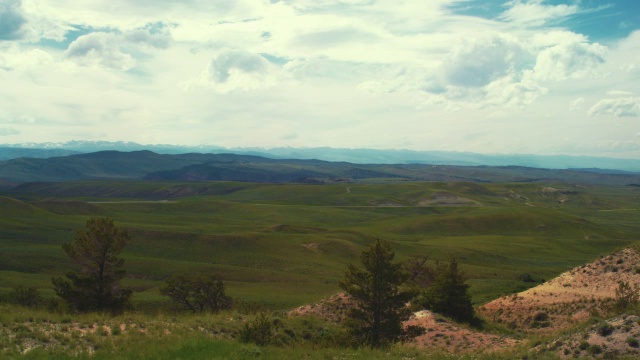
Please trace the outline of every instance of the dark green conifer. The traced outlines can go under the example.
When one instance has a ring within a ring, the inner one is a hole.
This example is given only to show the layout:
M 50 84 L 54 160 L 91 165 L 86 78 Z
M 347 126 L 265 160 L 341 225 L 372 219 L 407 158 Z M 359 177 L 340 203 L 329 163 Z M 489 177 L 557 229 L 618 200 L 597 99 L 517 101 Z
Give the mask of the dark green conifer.
M 474 317 L 474 311 L 468 291 L 469 285 L 465 283 L 463 273 L 459 270 L 457 258 L 451 257 L 450 261 L 446 264 L 438 264 L 435 272 L 435 276 L 433 281 L 426 290 L 424 296 L 425 307 L 433 311 L 450 317 L 459 321 L 472 321 Z
M 348 316 L 347 327 L 354 340 L 361 344 L 376 347 L 384 346 L 399 339 L 404 334 L 402 323 L 411 315 L 410 310 L 405 306 L 411 297 L 408 293 L 401 290 L 401 285 L 407 280 L 408 276 L 401 264 L 392 262 L 395 255 L 389 243 L 378 241 L 360 254 L 361 262 L 364 268 L 359 268 L 350 264 L 343 280 L 339 285 L 351 297 L 353 304 Z
M 52 279 L 55 291 L 71 308 L 80 311 L 108 311 L 116 313 L 123 311 L 129 300 L 132 293 L 130 289 L 120 287 L 120 281 L 126 274 L 126 270 L 122 269 L 125 260 L 117 257 L 129 240 L 129 235 L 125 230 L 117 228 L 111 219 L 105 218 L 92 218 L 86 222 L 86 228 L 77 230 L 74 241 L 63 244 L 64 252 L 80 267 L 80 271 L 69 271 L 66 275 L 67 279 L 59 278 Z

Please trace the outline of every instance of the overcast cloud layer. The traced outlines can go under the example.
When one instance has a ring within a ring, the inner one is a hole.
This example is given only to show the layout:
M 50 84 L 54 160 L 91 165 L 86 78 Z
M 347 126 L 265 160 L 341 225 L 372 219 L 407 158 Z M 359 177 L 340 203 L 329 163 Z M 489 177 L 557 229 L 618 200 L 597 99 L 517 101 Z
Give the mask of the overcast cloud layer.
M 94 0 L 78 1 L 0 0 L 0 143 L 57 142 L 72 140 L 99 140 L 236 147 L 272 147 L 287 146 L 469 151 L 484 153 L 520 153 L 606 156 L 640 158 L 640 4 L 635 0 L 587 1 L 501 0 L 394 0 L 235 0 Z

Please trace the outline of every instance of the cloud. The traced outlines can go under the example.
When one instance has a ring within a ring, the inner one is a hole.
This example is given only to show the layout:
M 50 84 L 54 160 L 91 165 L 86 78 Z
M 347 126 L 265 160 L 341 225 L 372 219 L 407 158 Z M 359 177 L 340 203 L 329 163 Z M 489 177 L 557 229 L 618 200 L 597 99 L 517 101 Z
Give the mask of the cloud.
M 124 39 L 129 42 L 136 44 L 140 44 L 148 46 L 153 48 L 164 49 L 168 48 L 172 41 L 171 35 L 166 32 L 152 32 L 148 29 L 135 29 L 124 34 Z
M 497 111 L 495 111 L 487 115 L 486 117 L 490 119 L 503 119 L 508 117 L 508 115 L 506 112 L 499 110 Z
M 535 66 L 533 70 L 533 77 L 538 80 L 544 80 L 557 81 L 571 79 L 579 79 L 591 75 L 597 67 L 605 62 L 605 56 L 608 50 L 606 47 L 596 43 L 591 44 L 583 42 L 573 42 L 560 44 L 544 49 L 538 54 Z
M 585 99 L 581 97 L 582 98 L 578 98 L 572 101 L 571 102 L 569 107 L 570 111 L 577 111 L 581 109 L 582 109 L 583 105 L 584 105 Z
M 281 136 L 280 137 L 281 140 L 294 140 L 299 138 L 299 137 L 298 133 L 294 133 L 296 132 L 292 133 L 285 134 Z
M 20 131 L 14 128 L 10 127 L 6 127 L 4 128 L 0 128 L 0 136 L 6 136 L 17 135 L 21 133 Z
M 632 92 L 619 90 L 612 90 L 607 92 L 607 95 L 612 96 L 631 96 L 636 95 Z
M 323 48 L 332 47 L 338 45 L 342 45 L 346 43 L 350 43 L 369 42 L 376 39 L 374 35 L 355 28 L 345 27 L 312 32 L 298 36 L 293 43 L 297 46 L 316 48 L 320 47 Z
M 554 21 L 559 20 L 578 13 L 580 9 L 577 5 L 569 5 L 565 4 L 553 5 L 545 5 L 543 0 L 514 0 L 504 4 L 511 7 L 500 15 L 499 19 L 510 22 L 528 26 L 541 26 Z
M 448 84 L 456 86 L 475 87 L 481 87 L 487 85 L 496 80 L 507 75 L 519 65 L 516 60 L 523 56 L 524 52 L 517 42 L 503 36 L 495 35 L 487 38 L 472 39 L 459 46 L 444 63 L 442 67 L 445 79 Z
M 0 70 L 10 71 L 14 70 L 39 69 L 44 65 L 50 64 L 55 60 L 48 52 L 38 49 L 25 50 L 20 46 L 16 44 L 12 44 L 7 47 L 0 46 Z
M 521 107 L 532 103 L 550 91 L 550 82 L 563 83 L 573 80 L 598 76 L 597 70 L 606 60 L 608 48 L 596 43 L 589 43 L 587 37 L 567 31 L 552 30 L 547 32 L 505 34 L 501 32 L 469 33 L 460 40 L 452 39 L 448 48 L 420 56 L 418 59 L 440 60 L 434 67 L 429 62 L 398 65 L 395 71 L 377 71 L 373 73 L 378 78 L 361 81 L 359 88 L 374 92 L 423 92 L 431 94 L 428 101 L 431 106 L 439 104 L 450 109 L 457 109 L 461 107 L 482 108 L 490 106 L 514 106 Z M 417 49 L 416 54 L 420 54 L 421 49 Z
M 617 117 L 640 117 L 640 97 L 629 97 L 625 98 L 609 99 L 604 99 L 595 104 L 588 112 L 589 116 L 613 115 Z
M 399 0 L 393 3 L 375 0 L 247 0 L 227 1 L 121 0 L 77 2 L 72 0 L 34 1 L 0 0 L 0 4 L 14 4 L 9 10 L 24 21 L 10 36 L 22 35 L 21 41 L 0 41 L 0 100 L 12 114 L 28 114 L 39 121 L 31 125 L 0 121 L 24 132 L 10 139 L 64 138 L 77 133 L 149 142 L 219 142 L 227 146 L 277 145 L 360 146 L 374 145 L 443 148 L 452 150 L 513 151 L 555 151 L 560 144 L 580 142 L 590 144 L 602 139 L 623 140 L 639 131 L 634 121 L 618 121 L 614 127 L 603 121 L 584 121 L 584 113 L 600 100 L 637 98 L 640 69 L 640 31 L 623 40 L 607 39 L 609 49 L 570 29 L 585 29 L 595 17 L 584 17 L 589 1 L 496 1 L 502 14 L 489 19 L 471 11 L 459 11 L 464 6 L 485 6 L 489 2 L 454 0 Z M 634 105 L 598 103 L 590 115 L 634 114 Z M 559 130 L 552 137 L 545 129 L 553 126 Z M 126 135 L 120 131 L 125 123 L 132 130 Z M 606 93 L 615 88 L 629 93 Z
M 218 53 L 209 63 L 203 74 L 204 85 L 211 87 L 220 93 L 241 92 L 253 91 L 270 87 L 276 83 L 278 70 L 277 66 L 271 63 L 263 56 L 248 51 L 233 49 L 225 49 Z
M 115 70 L 128 70 L 135 65 L 135 59 L 129 54 L 122 52 L 120 45 L 120 40 L 117 35 L 104 32 L 95 32 L 78 37 L 75 41 L 70 44 L 65 54 L 67 58 L 72 59 L 82 65 L 93 66 L 97 66 Z
M 615 154 L 620 153 L 626 153 L 637 152 L 640 148 L 640 141 L 617 141 L 614 140 L 610 141 L 601 141 L 593 145 L 601 152 L 606 152 Z
M 22 27 L 27 22 L 22 13 L 21 6 L 21 0 L 0 0 L 0 40 L 14 40 L 22 38 Z
M 239 72 L 247 74 L 256 74 L 258 75 L 266 73 L 268 65 L 268 61 L 260 55 L 238 50 L 226 50 L 221 53 L 215 58 L 211 62 L 208 69 L 209 78 L 216 83 L 224 83 L 228 81 L 231 76 L 232 72 Z
M 503 106 L 501 105 L 522 107 L 532 103 L 539 97 L 548 93 L 549 89 L 535 82 L 528 79 L 521 79 L 517 76 L 505 77 L 488 85 L 484 89 L 483 99 L 479 103 L 480 107 L 491 106 Z

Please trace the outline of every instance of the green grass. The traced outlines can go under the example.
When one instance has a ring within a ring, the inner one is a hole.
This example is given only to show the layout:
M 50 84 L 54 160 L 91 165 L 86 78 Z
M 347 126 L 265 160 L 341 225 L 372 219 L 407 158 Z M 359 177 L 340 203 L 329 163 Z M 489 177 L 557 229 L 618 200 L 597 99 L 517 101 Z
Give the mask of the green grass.
M 255 315 L 247 315 L 233 311 L 216 314 L 173 314 L 163 313 L 147 314 L 131 312 L 115 317 L 98 314 L 67 315 L 0 304 L 0 356 L 4 359 L 229 359 L 505 359 L 522 358 L 526 353 L 530 359 L 551 358 L 529 353 L 527 344 L 501 353 L 487 353 L 453 354 L 431 349 L 418 349 L 402 344 L 397 344 L 385 349 L 353 348 L 337 346 L 332 339 L 343 333 L 340 328 L 316 318 L 286 318 L 274 313 L 269 316 L 280 321 L 274 343 L 268 346 L 240 343 L 236 338 L 244 323 L 253 319 Z
M 474 303 L 479 304 L 533 285 L 518 280 L 519 274 L 528 273 L 538 279 L 546 279 L 638 240 L 640 191 L 633 187 L 576 187 L 565 184 L 493 184 L 402 182 L 337 184 L 331 185 L 263 184 L 224 182 L 188 183 L 137 181 L 76 181 L 33 185 L 30 192 L 4 192 L 0 201 L 0 295 L 19 283 L 37 288 L 51 295 L 50 276 L 60 276 L 74 265 L 62 253 L 61 243 L 72 240 L 74 232 L 91 216 L 108 216 L 131 232 L 132 240 L 123 253 L 130 277 L 125 283 L 135 289 L 133 300 L 142 308 L 163 307 L 165 302 L 156 289 L 172 274 L 198 271 L 218 273 L 228 282 L 228 293 L 240 300 L 260 302 L 273 309 L 283 309 L 318 300 L 335 292 L 348 263 L 357 262 L 360 251 L 378 238 L 392 241 L 400 261 L 416 255 L 426 255 L 433 261 L 444 260 L 451 254 L 457 255 L 468 276 Z M 473 206 L 419 206 L 437 196 L 460 197 L 478 203 Z M 569 199 L 561 204 L 558 199 L 566 195 Z

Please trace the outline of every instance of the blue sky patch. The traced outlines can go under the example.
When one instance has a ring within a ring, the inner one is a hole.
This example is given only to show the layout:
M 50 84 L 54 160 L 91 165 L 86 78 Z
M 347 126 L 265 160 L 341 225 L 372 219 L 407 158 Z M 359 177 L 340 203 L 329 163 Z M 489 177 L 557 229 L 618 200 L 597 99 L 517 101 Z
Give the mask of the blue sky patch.
M 592 0 L 572 1 L 546 0 L 540 4 L 549 6 L 558 5 L 577 5 L 581 8 L 578 13 L 550 22 L 546 26 L 558 26 L 588 36 L 592 41 L 607 42 L 628 36 L 631 32 L 640 28 L 640 1 L 634 0 L 623 0 L 601 1 Z M 501 15 L 512 6 L 512 2 L 501 0 L 469 0 L 452 5 L 449 9 L 458 15 L 473 16 L 491 20 L 500 20 Z M 522 3 L 534 3 L 534 1 L 522 1 Z
M 51 39 L 42 38 L 38 43 L 39 45 L 59 49 L 67 49 L 71 43 L 81 36 L 97 31 L 97 30 L 91 27 L 87 27 L 80 25 L 71 25 L 74 29 L 67 32 L 63 41 L 58 41 Z

